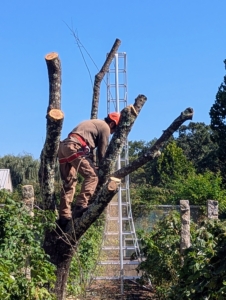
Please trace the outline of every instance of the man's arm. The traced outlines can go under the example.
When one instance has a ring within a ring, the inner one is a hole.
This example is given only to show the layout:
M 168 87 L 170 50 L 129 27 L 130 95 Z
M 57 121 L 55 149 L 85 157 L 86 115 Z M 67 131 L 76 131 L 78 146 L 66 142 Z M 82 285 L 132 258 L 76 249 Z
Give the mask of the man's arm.
M 97 154 L 99 162 L 100 164 L 100 162 L 104 156 L 109 142 L 110 131 L 111 130 L 107 127 L 103 129 L 99 135 L 98 145 L 97 150 Z

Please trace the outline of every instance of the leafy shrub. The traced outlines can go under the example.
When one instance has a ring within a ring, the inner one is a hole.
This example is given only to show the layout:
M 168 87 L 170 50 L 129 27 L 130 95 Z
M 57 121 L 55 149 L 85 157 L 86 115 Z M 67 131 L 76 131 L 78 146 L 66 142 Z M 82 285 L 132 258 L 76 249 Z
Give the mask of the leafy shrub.
M 209 220 L 205 220 L 200 228 L 195 233 L 196 237 L 192 245 L 185 253 L 183 266 L 178 273 L 178 283 L 173 287 L 168 299 L 187 299 L 191 300 L 202 299 L 221 300 L 226 299 L 226 259 L 225 255 L 226 247 L 226 222 Z
M 218 200 L 220 205 L 226 205 L 226 192 L 222 185 L 222 178 L 219 174 L 215 174 L 209 171 L 208 171 L 203 174 L 197 174 L 193 173 L 189 174 L 187 178 L 172 183 L 172 188 L 174 192 L 169 196 L 169 203 L 178 203 L 179 200 L 184 199 L 188 199 L 191 205 L 205 205 L 207 200 L 207 199 Z
M 72 296 L 76 296 L 81 294 L 85 295 L 86 287 L 91 283 L 92 277 L 95 271 L 96 265 L 99 257 L 103 234 L 104 224 L 104 215 L 92 225 L 82 237 L 79 242 L 78 248 L 77 252 L 73 258 L 70 268 L 70 272 L 67 285 L 67 293 Z
M 148 233 L 141 232 L 140 234 L 142 245 L 142 249 L 145 259 L 138 267 L 138 271 L 143 271 L 143 280 L 150 279 L 156 289 L 156 296 L 160 299 L 168 299 L 177 300 L 181 299 L 190 300 L 202 299 L 221 300 L 226 299 L 226 259 L 225 255 L 226 247 L 226 221 L 204 219 L 202 223 L 198 226 L 191 222 L 191 247 L 186 250 L 183 255 L 183 265 L 180 253 L 180 232 L 181 224 L 178 212 L 173 212 L 167 216 L 156 224 L 154 230 Z
M 156 288 L 156 292 L 159 297 L 165 294 L 172 284 L 176 284 L 178 279 L 178 273 L 180 266 L 180 217 L 177 212 L 173 212 L 158 222 L 152 231 L 147 233 L 141 232 L 138 233 L 141 239 L 142 251 L 145 259 L 138 267 L 138 271 L 142 271 L 144 275 L 142 279 L 146 280 L 150 279 L 153 284 Z
M 51 213 L 45 214 L 39 211 L 35 211 L 34 217 L 31 217 L 21 202 L 18 202 L 11 199 L 9 194 L 5 193 L 1 193 L 1 199 L 4 198 L 5 205 L 4 208 L 0 209 L 0 299 L 24 300 L 43 299 L 55 299 L 53 295 L 48 291 L 47 287 L 52 288 L 55 281 L 55 268 L 49 261 L 41 246 L 42 238 L 45 229 L 50 228 L 54 225 L 54 217 Z M 31 278 L 30 280 L 26 278 L 25 274 L 28 267 L 30 268 Z

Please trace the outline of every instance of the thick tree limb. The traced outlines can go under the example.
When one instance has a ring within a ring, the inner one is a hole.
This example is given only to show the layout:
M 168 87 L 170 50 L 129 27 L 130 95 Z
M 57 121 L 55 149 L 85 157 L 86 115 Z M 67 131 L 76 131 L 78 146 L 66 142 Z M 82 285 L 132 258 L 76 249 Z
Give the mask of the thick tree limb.
M 88 210 L 83 214 L 81 218 L 77 219 L 74 219 L 74 225 L 75 229 L 76 239 L 79 239 L 92 224 L 95 220 L 99 219 L 98 218 L 118 191 L 119 184 L 122 183 L 120 179 L 114 177 L 110 177 L 107 182 L 100 191 L 97 195 L 95 200 L 93 204 L 90 205 Z
M 54 231 L 47 233 L 44 245 L 45 252 L 50 255 L 51 262 L 57 266 L 57 274 L 56 291 L 57 299 L 64 299 L 65 285 L 67 281 L 71 260 L 76 250 L 77 246 L 77 241 L 100 215 L 104 209 L 116 193 L 117 193 L 120 180 L 112 177 L 108 181 L 104 186 L 101 191 L 97 197 L 95 202 L 91 205 L 89 210 L 83 214 L 83 216 L 79 219 L 74 218 L 72 222 L 69 223 L 65 235 L 59 235 L 59 231 Z
M 65 238 L 59 240 L 59 232 L 54 234 L 54 232 L 48 233 L 44 246 L 45 252 L 51 256 L 51 262 L 57 265 L 62 262 L 63 256 L 70 256 L 69 254 L 72 248 L 76 246 L 76 242 L 81 236 L 101 214 L 107 205 L 118 191 L 118 188 L 121 181 L 119 178 L 110 177 L 107 183 L 103 187 L 100 192 L 97 196 L 95 202 L 89 206 L 89 210 L 83 214 L 81 218 L 73 218 L 72 222 L 69 223 L 65 231 L 69 242 L 68 242 L 66 246 Z
M 107 149 L 104 159 L 100 162 L 99 171 L 99 181 L 97 191 L 100 187 L 114 170 L 116 162 L 125 144 L 128 135 L 136 119 L 147 99 L 145 95 L 139 95 L 135 100 L 134 104 L 126 107 L 121 111 L 121 115 L 120 120 L 115 133 L 114 134 Z
M 185 121 L 190 120 L 192 119 L 193 115 L 193 109 L 191 108 L 187 108 L 186 110 L 181 113 L 179 117 L 177 117 L 169 127 L 165 130 L 161 136 L 150 149 L 143 154 L 135 160 L 126 166 L 115 172 L 111 175 L 119 178 L 123 178 L 145 164 L 149 161 L 152 160 L 157 156 L 158 156 L 158 152 L 164 145 L 172 135 Z
M 49 105 L 47 109 L 47 133 L 45 143 L 40 157 L 41 163 L 39 173 L 39 178 L 44 204 L 45 209 L 49 209 L 54 210 L 55 208 L 54 180 L 56 163 L 57 154 L 59 145 L 61 132 L 62 128 L 64 115 L 62 111 L 60 110 L 61 106 L 61 66 L 59 58 L 57 53 L 51 53 L 47 54 L 45 58 L 47 66 L 49 79 Z
M 48 112 L 52 109 L 61 109 L 61 63 L 58 54 L 54 52 L 51 52 L 45 56 L 45 60 L 47 65 L 49 80 L 49 105 L 47 111 Z
M 91 119 L 97 119 L 99 102 L 100 88 L 101 82 L 107 72 L 108 72 L 109 68 L 110 65 L 121 43 L 122 42 L 118 39 L 117 38 L 104 63 L 99 73 L 95 75 L 95 78 L 93 90 L 93 95 L 91 113 Z

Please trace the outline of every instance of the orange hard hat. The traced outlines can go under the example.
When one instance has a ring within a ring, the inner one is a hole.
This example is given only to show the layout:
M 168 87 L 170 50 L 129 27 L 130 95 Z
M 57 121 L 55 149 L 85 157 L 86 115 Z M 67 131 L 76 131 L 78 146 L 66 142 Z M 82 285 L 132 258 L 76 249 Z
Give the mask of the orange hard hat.
M 118 125 L 120 117 L 120 113 L 116 112 L 111 112 L 113 113 L 109 113 L 108 116 L 108 117 L 110 120 L 115 122 L 116 126 Z

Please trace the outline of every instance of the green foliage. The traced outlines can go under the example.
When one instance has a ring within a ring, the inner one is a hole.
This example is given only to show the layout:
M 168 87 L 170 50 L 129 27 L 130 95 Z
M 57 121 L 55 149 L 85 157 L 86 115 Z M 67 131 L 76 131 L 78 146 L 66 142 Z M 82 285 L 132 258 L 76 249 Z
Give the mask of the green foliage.
M 148 218 L 148 216 L 153 208 L 153 205 L 162 205 L 170 203 L 168 202 L 169 196 L 172 191 L 169 190 L 171 189 L 166 189 L 161 187 L 148 185 L 139 185 L 134 188 L 133 186 L 131 187 L 130 194 L 132 201 L 132 208 L 133 216 L 135 219 L 139 218 Z
M 150 170 L 152 170 L 152 166 L 153 162 L 151 163 L 152 164 L 148 163 L 143 166 L 139 168 L 131 174 L 130 173 L 130 178 L 132 183 L 137 185 L 144 184 L 148 184 L 150 180 L 149 181 L 150 174 Z M 130 162 L 131 162 L 136 159 L 143 153 L 148 149 L 154 144 L 155 140 L 153 140 L 149 142 L 140 141 L 136 141 L 132 142 L 131 140 L 129 143 L 129 158 Z
M 168 198 L 169 203 L 174 204 L 179 204 L 179 200 L 184 199 L 189 200 L 190 204 L 195 205 L 206 205 L 206 201 L 209 199 L 214 200 L 218 200 L 220 209 L 223 210 L 226 205 L 226 192 L 222 184 L 222 178 L 219 174 L 215 174 L 209 171 L 208 171 L 203 174 L 199 174 L 191 173 L 187 176 L 187 178 L 176 181 L 173 182 L 171 186 L 173 193 L 170 194 Z
M 210 125 L 213 132 L 213 136 L 212 137 L 213 141 L 217 143 L 218 146 L 217 155 L 219 159 L 220 163 L 220 167 L 225 182 L 226 178 L 226 156 L 225 152 L 226 144 L 226 124 L 225 120 L 226 116 L 226 76 L 224 76 L 224 80 L 221 84 L 216 95 L 216 99 L 210 110 L 211 125 Z M 226 66 L 226 61 L 224 61 L 224 62 Z
M 5 204 L 4 208 L 0 209 L 0 291 L 1 299 L 23 300 L 48 299 L 55 299 L 53 295 L 48 291 L 47 286 L 51 289 L 55 281 L 55 267 L 50 263 L 41 246 L 43 233 L 45 229 L 55 227 L 55 216 L 49 213 L 45 214 L 39 211 L 35 211 L 34 217 L 31 217 L 25 208 L 22 203 L 13 201 L 8 194 L 1 193 L 1 198 L 4 198 Z M 31 280 L 28 280 L 25 276 L 25 270 L 29 266 L 31 273 Z
M 0 169 L 10 169 L 13 187 L 15 188 L 17 185 L 22 184 L 30 184 L 37 183 L 38 181 L 38 176 L 39 164 L 40 166 L 39 160 L 35 160 L 32 156 L 28 154 L 24 154 L 24 155 L 17 156 L 11 155 L 7 155 L 5 156 L 0 158 Z
M 156 290 L 156 296 L 160 299 L 169 299 L 176 300 L 185 299 L 190 300 L 203 299 L 210 299 L 214 300 L 226 298 L 226 259 L 225 255 L 226 247 L 226 221 L 204 219 L 202 223 L 198 226 L 191 222 L 191 247 L 184 251 L 183 260 L 180 254 L 180 244 L 181 224 L 178 212 L 173 212 L 158 222 L 152 231 L 148 233 L 141 232 L 140 234 L 142 245 L 142 249 L 145 259 L 138 267 L 138 271 L 143 271 L 142 279 L 145 281 L 150 278 Z
M 12 177 L 12 182 L 14 190 L 13 197 L 16 200 L 20 201 L 22 197 L 21 189 L 23 185 L 29 184 L 33 185 L 35 196 L 36 204 L 42 207 L 42 197 L 40 187 L 39 179 L 39 175 L 40 161 L 35 159 L 29 154 L 20 155 L 16 156 L 12 155 L 7 155 L 0 158 L 0 169 L 10 169 L 11 179 Z M 59 169 L 59 165 L 57 163 L 55 170 L 55 192 L 57 200 L 57 206 L 60 202 L 59 198 L 60 190 L 62 186 Z M 81 177 L 79 174 L 78 179 L 79 185 L 81 181 Z
M 202 173 L 198 173 L 192 163 L 185 156 L 182 149 L 178 147 L 176 142 L 172 141 L 167 145 L 162 154 L 149 170 L 150 173 L 149 184 L 137 184 L 135 183 L 131 184 L 131 194 L 134 216 L 139 216 L 142 209 L 146 211 L 149 210 L 152 205 L 163 204 L 170 204 L 177 205 L 181 199 L 188 199 L 192 205 L 206 205 L 206 201 L 209 199 L 219 201 L 219 209 L 222 214 L 226 212 L 226 192 L 220 172 L 216 172 L 206 171 Z M 197 126 L 193 127 L 193 136 L 197 131 Z
M 100 247 L 102 242 L 104 225 L 104 220 L 102 216 L 89 228 L 79 241 L 78 250 L 73 258 L 70 268 L 70 273 L 67 285 L 67 293 L 71 296 L 81 295 L 81 294 L 85 295 L 86 289 L 89 285 L 92 279 L 100 253 Z
M 180 218 L 178 212 L 173 212 L 166 217 L 159 221 L 151 232 L 140 232 L 139 235 L 141 239 L 142 246 L 142 250 L 145 260 L 138 266 L 138 270 L 144 272 L 143 279 L 146 281 L 149 277 L 156 288 L 156 292 L 159 297 L 164 295 L 171 285 L 177 283 L 178 277 L 178 272 L 180 264 Z
M 194 171 L 194 167 L 193 166 L 187 159 L 183 153 L 183 150 L 176 145 L 175 141 L 174 141 L 170 143 L 169 143 L 164 150 L 164 151 L 158 159 L 156 165 L 156 170 L 154 174 L 152 176 L 152 185 L 165 186 L 172 181 L 179 180 L 181 180 L 181 178 L 186 178 L 188 174 Z
M 224 222 L 206 220 L 202 225 L 195 233 L 195 238 L 192 247 L 186 250 L 184 257 L 184 264 L 178 273 L 178 283 L 174 286 L 173 286 L 168 298 L 169 299 L 177 300 L 182 299 L 187 299 L 191 300 L 202 299 L 222 300 L 226 298 L 226 259 L 225 255 L 226 245 L 226 223 Z
M 196 122 L 191 122 L 187 125 L 183 125 L 179 128 L 178 132 L 178 136 L 175 140 L 177 145 L 182 149 L 184 154 L 189 161 L 193 163 L 197 173 L 203 173 L 208 170 L 216 172 L 220 169 L 219 162 L 217 156 L 217 144 L 212 141 L 212 131 L 209 125 L 202 123 Z

